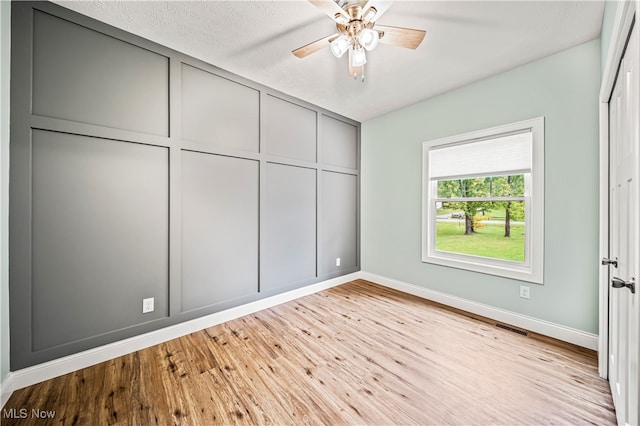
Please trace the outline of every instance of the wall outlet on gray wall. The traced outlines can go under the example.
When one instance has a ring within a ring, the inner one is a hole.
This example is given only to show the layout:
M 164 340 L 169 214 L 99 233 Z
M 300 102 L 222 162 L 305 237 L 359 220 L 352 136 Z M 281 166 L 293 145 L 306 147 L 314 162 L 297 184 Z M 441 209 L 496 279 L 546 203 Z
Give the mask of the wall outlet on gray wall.
M 154 311 L 154 299 L 152 296 L 151 298 L 147 298 L 143 299 L 142 308 L 142 314 L 152 312 Z

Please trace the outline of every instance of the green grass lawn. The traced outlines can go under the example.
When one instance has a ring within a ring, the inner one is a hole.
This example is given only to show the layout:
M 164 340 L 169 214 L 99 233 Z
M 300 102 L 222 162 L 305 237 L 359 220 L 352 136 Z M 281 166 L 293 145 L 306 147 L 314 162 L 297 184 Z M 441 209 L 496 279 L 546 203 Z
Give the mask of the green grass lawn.
M 487 224 L 482 228 L 477 230 L 473 235 L 465 236 L 464 220 L 459 222 L 436 222 L 436 249 L 442 251 L 486 257 L 520 262 L 524 262 L 524 226 L 511 224 L 511 238 L 504 238 L 504 225 L 494 224 Z
M 496 210 L 490 210 L 486 212 L 486 215 L 491 217 L 492 220 L 502 220 L 504 221 L 506 216 L 505 209 L 500 209 Z

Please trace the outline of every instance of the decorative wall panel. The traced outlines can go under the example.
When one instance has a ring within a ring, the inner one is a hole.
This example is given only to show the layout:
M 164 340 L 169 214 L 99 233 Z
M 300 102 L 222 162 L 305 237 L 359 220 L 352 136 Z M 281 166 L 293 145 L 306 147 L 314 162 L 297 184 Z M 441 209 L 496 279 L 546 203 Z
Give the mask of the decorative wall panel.
M 181 289 L 182 311 L 187 311 L 236 299 L 258 293 L 258 202 L 259 166 L 258 161 L 183 151 L 182 156 L 182 285 Z
M 267 153 L 272 155 L 311 162 L 316 162 L 316 111 L 273 96 L 267 96 L 266 104 L 267 108 L 266 138 L 267 148 Z
M 356 126 L 322 114 L 322 161 L 324 164 L 352 169 L 357 169 L 358 165 L 357 155 L 358 139 Z
M 167 316 L 169 203 L 168 194 L 168 149 L 164 148 L 39 130 L 33 131 L 32 253 L 32 310 L 33 348 L 37 350 L 75 341 L 162 317 Z M 155 312 L 143 315 L 141 311 L 141 299 L 155 297 Z
M 358 233 L 357 226 L 357 177 L 353 175 L 331 172 L 322 172 L 322 192 L 320 206 L 322 217 L 321 229 L 322 263 L 320 267 L 320 274 L 330 274 L 352 269 L 358 265 L 357 252 L 357 237 Z M 336 265 L 336 258 L 340 258 L 340 266 Z
M 261 290 L 266 292 L 316 277 L 316 170 L 277 164 L 267 164 L 266 197 L 263 210 L 265 227 L 263 231 L 263 252 L 261 258 Z
M 167 57 L 40 11 L 35 11 L 33 18 L 33 114 L 126 130 L 168 136 L 169 128 L 169 61 Z
M 232 74 L 198 60 L 48 2 L 12 2 L 11 50 L 10 267 L 11 370 L 19 369 L 176 324 L 359 270 L 358 215 L 359 123 Z M 142 300 L 154 297 L 154 311 L 142 314 Z M 335 267 L 335 257 L 341 257 L 341 266 Z
M 258 152 L 259 148 L 259 127 L 260 123 L 259 108 L 259 91 L 208 72 L 198 69 L 186 64 L 182 64 L 182 93 L 182 134 L 184 139 L 196 141 L 235 149 Z

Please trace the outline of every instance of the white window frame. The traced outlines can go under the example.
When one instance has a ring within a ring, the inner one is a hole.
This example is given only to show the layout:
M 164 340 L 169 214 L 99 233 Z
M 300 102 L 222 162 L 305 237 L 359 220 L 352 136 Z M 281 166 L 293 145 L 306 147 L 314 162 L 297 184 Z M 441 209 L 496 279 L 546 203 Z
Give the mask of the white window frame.
M 509 278 L 543 285 L 544 246 L 544 116 L 533 119 L 435 140 L 423 142 L 422 189 L 422 262 L 462 269 Z M 436 216 L 435 202 L 437 201 L 437 181 L 431 181 L 429 170 L 429 150 L 447 145 L 463 145 L 523 132 L 532 132 L 532 157 L 531 172 L 529 176 L 525 175 L 525 194 L 524 198 L 526 211 L 525 218 L 525 262 L 517 262 L 463 254 L 438 251 L 435 246 Z

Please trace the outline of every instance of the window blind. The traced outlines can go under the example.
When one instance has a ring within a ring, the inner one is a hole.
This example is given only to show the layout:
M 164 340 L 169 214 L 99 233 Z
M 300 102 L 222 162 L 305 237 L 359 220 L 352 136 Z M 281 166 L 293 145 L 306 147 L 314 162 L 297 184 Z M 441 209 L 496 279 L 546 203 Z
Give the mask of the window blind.
M 453 145 L 438 146 L 429 150 L 429 179 L 434 180 L 444 180 L 454 178 L 461 178 L 518 174 L 531 172 L 532 164 L 532 135 L 531 131 L 484 140 Z

